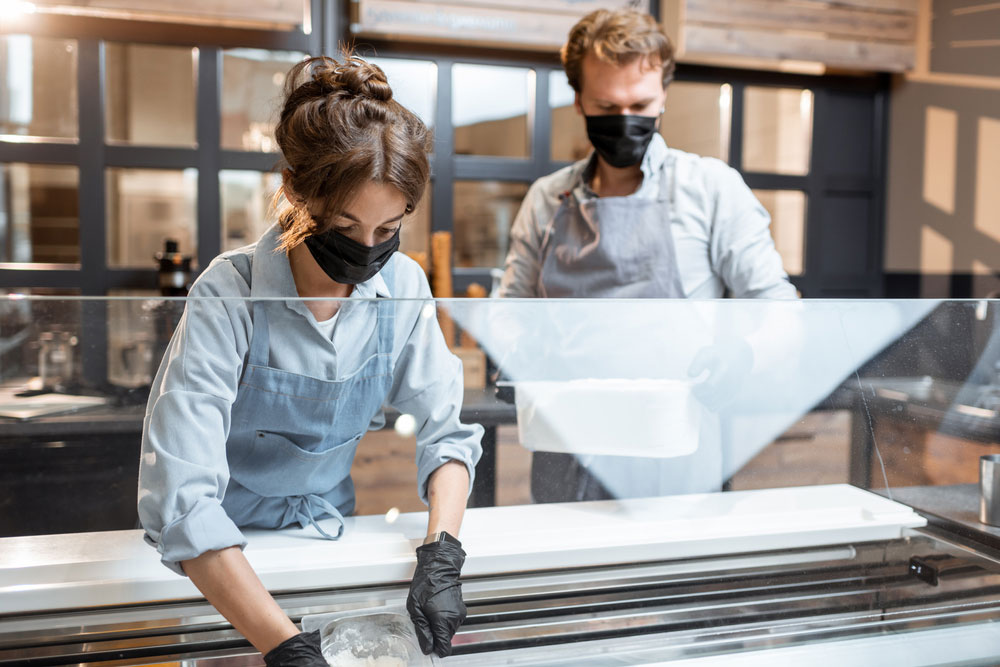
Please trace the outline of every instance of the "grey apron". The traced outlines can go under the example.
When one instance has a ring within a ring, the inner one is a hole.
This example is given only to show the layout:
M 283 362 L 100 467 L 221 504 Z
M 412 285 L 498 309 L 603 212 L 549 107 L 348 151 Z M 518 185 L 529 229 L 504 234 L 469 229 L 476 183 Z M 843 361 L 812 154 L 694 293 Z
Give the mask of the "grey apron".
M 231 477 L 222 505 L 237 526 L 279 529 L 295 524 L 304 527 L 312 525 L 323 538 L 336 539 L 343 532 L 343 516 L 353 513 L 355 498 L 350 472 L 357 446 L 390 391 L 393 370 L 392 349 L 395 326 L 393 301 L 381 298 L 373 302 L 344 303 L 341 308 L 374 308 L 378 314 L 375 339 L 357 343 L 368 347 L 370 355 L 358 370 L 340 379 L 314 378 L 270 366 L 270 331 L 268 310 L 285 308 L 282 302 L 252 301 L 253 330 L 247 362 L 232 410 L 232 424 L 226 447 Z M 325 517 L 334 517 L 338 524 L 336 534 L 328 534 L 316 521 Z M 381 271 L 387 282 L 392 283 L 391 264 Z
M 657 200 L 641 199 L 636 196 L 580 199 L 576 196 L 594 167 L 593 156 L 570 190 L 560 195 L 561 204 L 543 237 L 538 292 L 544 298 L 602 297 L 607 298 L 684 298 L 671 227 L 673 195 L 668 176 L 675 173 L 672 161 L 663 169 Z M 532 466 L 531 489 L 534 502 L 559 502 L 607 499 L 614 497 L 601 482 L 584 467 L 573 454 L 534 452 Z

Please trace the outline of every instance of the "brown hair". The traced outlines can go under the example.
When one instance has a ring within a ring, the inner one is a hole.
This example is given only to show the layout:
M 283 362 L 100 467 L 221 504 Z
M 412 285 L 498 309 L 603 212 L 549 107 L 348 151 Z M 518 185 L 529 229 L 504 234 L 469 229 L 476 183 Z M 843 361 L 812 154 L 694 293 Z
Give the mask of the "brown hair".
M 641 57 L 649 57 L 652 65 L 659 64 L 662 68 L 662 77 L 664 89 L 673 78 L 675 66 L 674 50 L 669 37 L 650 15 L 633 9 L 606 10 L 600 9 L 587 14 L 574 25 L 569 34 L 567 42 L 560 50 L 561 60 L 571 86 L 577 93 L 581 92 L 583 61 L 588 52 L 593 52 L 600 61 L 615 65 L 626 65 Z
M 289 171 L 275 197 L 275 206 L 282 230 L 279 247 L 287 252 L 310 236 L 324 231 L 299 202 L 323 200 L 325 220 L 342 212 L 358 188 L 368 181 L 392 185 L 406 198 L 408 212 L 421 200 L 430 172 L 427 156 L 431 136 L 422 121 L 395 100 L 385 75 L 380 68 L 348 53 L 341 62 L 329 57 L 313 57 L 296 64 L 287 75 L 284 88 L 284 102 L 275 131 L 275 137 Z

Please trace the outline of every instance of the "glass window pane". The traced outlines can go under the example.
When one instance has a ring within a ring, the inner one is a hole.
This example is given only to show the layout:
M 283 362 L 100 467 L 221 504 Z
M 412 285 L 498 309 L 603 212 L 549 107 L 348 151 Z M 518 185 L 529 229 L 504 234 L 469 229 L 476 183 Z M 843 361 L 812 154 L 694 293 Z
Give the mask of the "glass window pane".
M 256 49 L 234 49 L 223 52 L 221 116 L 221 144 L 224 149 L 251 151 L 274 152 L 278 150 L 273 137 L 274 124 L 280 111 L 282 99 L 282 90 L 287 72 L 296 63 L 304 58 L 304 54 L 297 52 L 269 51 Z
M 220 175 L 220 182 L 222 234 L 221 247 L 223 251 L 233 250 L 256 241 L 274 221 L 271 212 L 272 197 L 281 184 L 281 174 L 239 170 L 221 170 Z
M 105 47 L 106 129 L 108 141 L 148 145 L 191 146 L 196 145 L 196 49 L 176 47 L 107 43 Z
M 434 62 L 425 61 L 373 57 L 365 59 L 377 65 L 385 72 L 389 84 L 393 91 L 393 98 L 415 114 L 431 129 L 434 125 L 434 115 L 436 110 L 437 66 Z
M 429 183 L 420 201 L 412 213 L 404 218 L 400 235 L 400 251 L 412 255 L 424 254 L 425 261 L 429 261 L 431 226 L 432 196 L 432 189 Z
M 459 267 L 502 267 L 508 250 L 510 227 L 530 184 L 495 181 L 457 181 L 454 185 L 454 239 L 455 265 Z
M 154 254 L 162 249 L 165 239 L 176 239 L 181 253 L 197 257 L 196 236 L 196 215 L 197 169 L 168 170 L 112 168 L 107 170 L 107 225 L 108 265 L 114 268 L 155 268 Z
M 754 193 L 771 216 L 771 233 L 778 251 L 781 256 L 784 268 L 789 275 L 802 275 L 805 269 L 806 196 L 804 192 L 794 191 L 754 190 Z
M 676 81 L 669 85 L 665 104 L 665 112 L 661 118 L 660 131 L 668 146 L 700 155 L 728 161 L 731 114 L 732 90 L 730 84 L 699 83 Z
M 549 75 L 549 106 L 551 110 L 551 123 L 550 156 L 553 161 L 578 161 L 591 153 L 592 147 L 587 136 L 584 120 L 574 106 L 575 92 L 569 84 L 563 70 L 552 70 Z
M 74 138 L 78 135 L 77 46 L 76 40 L 41 38 L 24 35 L 0 35 L 0 134 L 28 136 Z
M 455 153 L 460 154 L 514 157 L 528 157 L 530 153 L 529 113 L 533 107 L 534 71 L 523 68 L 457 64 L 453 68 L 453 102 L 452 107 Z
M 813 112 L 813 92 L 804 89 L 747 87 L 745 91 L 744 107 L 743 146 L 743 168 L 748 171 L 801 175 L 808 174 L 811 148 Z
M 77 167 L 15 163 L 0 164 L 0 262 L 79 264 L 79 228 L 78 205 L 79 174 Z

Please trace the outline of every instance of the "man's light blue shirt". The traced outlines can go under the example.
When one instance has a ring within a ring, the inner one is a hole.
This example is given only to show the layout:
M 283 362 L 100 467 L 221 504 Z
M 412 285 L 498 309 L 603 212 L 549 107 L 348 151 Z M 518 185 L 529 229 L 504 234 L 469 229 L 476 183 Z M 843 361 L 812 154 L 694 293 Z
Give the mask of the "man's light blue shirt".
M 652 200 L 660 196 L 661 174 L 666 170 L 671 204 L 671 219 L 664 222 L 664 233 L 672 233 L 683 290 L 687 298 L 719 298 L 727 292 L 735 298 L 796 298 L 796 291 L 789 281 L 769 231 L 770 217 L 745 183 L 739 173 L 721 161 L 669 148 L 659 134 L 654 134 L 640 165 L 644 179 L 638 190 L 627 197 Z M 503 297 L 537 297 L 542 258 L 541 251 L 542 241 L 561 203 L 560 195 L 572 190 L 580 202 L 596 196 L 580 177 L 591 161 L 592 156 L 535 181 L 530 188 L 512 226 L 510 248 L 499 293 Z

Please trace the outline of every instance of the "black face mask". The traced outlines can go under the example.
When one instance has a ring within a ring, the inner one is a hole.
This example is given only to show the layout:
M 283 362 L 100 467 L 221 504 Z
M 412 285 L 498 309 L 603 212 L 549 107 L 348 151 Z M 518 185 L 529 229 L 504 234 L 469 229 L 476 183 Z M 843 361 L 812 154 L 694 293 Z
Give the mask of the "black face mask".
M 608 115 L 604 116 L 586 116 L 586 130 L 590 141 L 599 155 L 611 166 L 621 168 L 632 166 L 640 163 L 656 130 L 657 117 L 630 115 Z
M 305 242 L 313 257 L 328 276 L 338 283 L 354 285 L 367 281 L 380 271 L 400 245 L 400 228 L 398 227 L 390 240 L 371 246 L 361 244 L 333 230 L 320 234 L 308 237 Z

